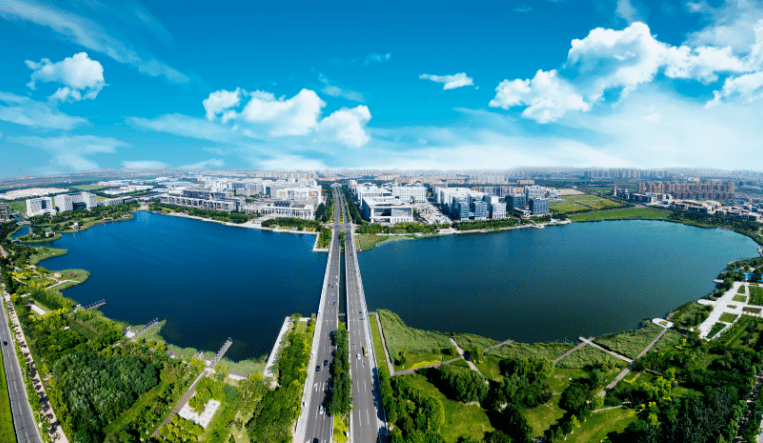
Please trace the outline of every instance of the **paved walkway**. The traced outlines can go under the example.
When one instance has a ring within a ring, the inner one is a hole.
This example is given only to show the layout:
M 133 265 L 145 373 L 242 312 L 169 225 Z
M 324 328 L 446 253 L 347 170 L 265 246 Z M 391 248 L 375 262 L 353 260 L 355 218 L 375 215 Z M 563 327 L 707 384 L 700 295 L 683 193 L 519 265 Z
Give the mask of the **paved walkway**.
M 747 302 L 734 302 L 733 299 L 738 293 L 739 288 L 743 286 L 749 286 L 744 282 L 735 282 L 730 290 L 714 301 L 703 299 L 699 300 L 699 304 L 709 305 L 713 305 L 713 310 L 705 321 L 698 326 L 699 336 L 706 339 L 714 324 L 718 323 L 723 312 L 729 312 L 738 315 L 743 314 L 743 308 L 747 306 Z M 749 291 L 746 287 L 745 294 L 749 294 Z M 719 337 L 720 333 L 714 336 Z M 729 307 L 729 305 L 734 306 L 734 308 Z M 721 322 L 730 325 L 730 323 Z M 750 297 L 747 296 L 748 302 Z
M 633 360 L 620 354 L 603 347 L 593 342 L 592 339 L 587 339 L 583 337 L 579 337 L 579 341 L 580 340 L 596 348 L 608 353 L 613 356 L 622 360 L 628 363 L 632 363 Z
M 463 358 L 472 370 L 478 373 L 481 373 L 478 369 L 474 364 L 474 363 L 469 360 L 468 361 L 464 355 L 464 352 L 452 337 L 450 339 L 451 343 L 455 346 L 457 351 L 462 358 Z
M 43 384 L 40 378 L 30 351 L 23 331 L 20 324 L 14 307 L 10 300 L 10 296 L 6 291 L 4 284 L 2 286 L 2 292 L 9 311 L 9 316 L 11 320 L 12 328 L 15 333 L 19 348 L 32 376 L 34 389 L 40 398 L 41 413 L 48 421 L 51 425 L 49 432 L 51 439 L 54 443 L 68 443 L 69 441 L 65 435 L 57 418 L 51 406 Z
M 668 329 L 664 328 L 642 352 L 622 371 L 618 374 L 614 380 L 610 383 L 600 392 L 598 394 L 599 397 L 604 397 L 608 391 L 612 389 L 623 379 L 629 374 L 633 365 L 633 362 L 643 357 L 662 337 L 666 333 Z
M 484 352 L 488 352 L 489 351 L 500 347 L 507 344 L 513 343 L 513 340 L 509 340 L 511 339 L 504 341 L 496 344 L 484 349 Z
M 386 358 L 388 369 L 390 376 L 394 376 L 395 372 L 393 364 L 388 351 L 386 341 L 383 332 L 378 313 L 377 312 L 375 316 L 379 334 L 382 342 L 383 348 L 384 353 Z
M 571 354 L 577 351 L 586 345 L 589 342 L 583 341 L 574 347 L 555 359 L 554 361 L 555 365 L 557 363 Z M 589 337 L 589 340 L 593 340 L 593 337 Z
M 206 376 L 210 371 L 208 368 L 203 370 L 201 374 L 197 378 L 190 387 L 184 396 L 178 402 L 170 413 L 161 424 L 150 437 L 155 438 L 159 436 L 161 428 L 166 425 L 170 423 L 171 419 L 174 415 L 178 414 L 182 408 L 190 399 L 194 395 L 196 386 L 202 377 Z

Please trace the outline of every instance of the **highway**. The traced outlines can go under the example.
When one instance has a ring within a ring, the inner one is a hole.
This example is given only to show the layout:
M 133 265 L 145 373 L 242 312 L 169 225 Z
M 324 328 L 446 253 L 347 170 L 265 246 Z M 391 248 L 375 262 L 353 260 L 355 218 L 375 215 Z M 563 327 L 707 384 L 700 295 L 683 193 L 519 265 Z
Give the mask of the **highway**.
M 20 366 L 14 350 L 11 332 L 4 311 L 0 315 L 0 338 L 7 382 L 14 425 L 18 443 L 43 443 L 37 429 L 33 414 L 28 399 Z M 2 303 L 6 302 L 2 296 Z M 5 312 L 7 307 L 3 306 Z
M 352 227 L 348 214 L 344 195 L 340 195 L 342 209 L 344 216 L 345 243 L 346 305 L 347 324 L 349 329 L 350 363 L 352 385 L 353 407 L 350 416 L 350 443 L 371 443 L 379 441 L 382 434 L 386 433 L 385 418 L 379 390 L 378 373 L 371 335 L 367 308 L 352 233 Z M 364 346 L 367 351 L 367 356 L 363 353 Z
M 333 436 L 333 417 L 329 417 L 325 412 L 325 401 L 327 385 L 330 377 L 330 365 L 333 360 L 334 347 L 331 340 L 331 332 L 338 328 L 338 322 L 341 245 L 339 244 L 340 222 L 340 210 L 337 199 L 338 193 L 334 190 L 335 205 L 334 210 L 334 220 L 330 251 L 325 278 L 323 295 L 320 302 L 318 319 L 321 324 L 316 326 L 317 341 L 313 341 L 314 364 L 308 368 L 309 375 L 306 381 L 306 389 L 310 393 L 303 398 L 303 408 L 302 415 L 305 422 L 303 434 L 299 423 L 297 427 L 297 434 L 304 437 L 303 441 L 307 443 L 331 443 Z M 329 363 L 324 367 L 324 361 Z M 318 365 L 320 370 L 315 372 Z

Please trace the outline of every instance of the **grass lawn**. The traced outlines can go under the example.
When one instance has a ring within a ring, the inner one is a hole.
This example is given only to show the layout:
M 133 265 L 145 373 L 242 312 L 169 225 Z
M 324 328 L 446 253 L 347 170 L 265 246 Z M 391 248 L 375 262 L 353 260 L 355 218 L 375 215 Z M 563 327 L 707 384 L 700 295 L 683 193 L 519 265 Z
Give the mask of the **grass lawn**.
M 737 320 L 738 316 L 739 315 L 727 312 L 725 312 L 720 316 L 719 321 L 731 323 L 735 322 Z
M 573 222 L 593 221 L 617 219 L 667 219 L 669 215 L 668 213 L 644 208 L 626 208 L 622 209 L 617 209 L 598 212 L 575 215 L 568 217 Z
M 475 364 L 483 376 L 488 379 L 493 381 L 500 382 L 504 379 L 501 373 L 499 363 L 503 359 L 495 355 L 485 355 L 484 363 L 479 364 Z
M 426 331 L 408 327 L 403 322 L 397 315 L 387 310 L 379 310 L 378 312 L 383 327 L 383 331 L 391 358 L 396 360 L 400 351 L 405 351 L 407 361 L 405 366 L 409 369 L 422 362 L 438 362 L 442 360 L 442 349 L 451 349 L 452 345 L 447 334 L 433 331 Z
M 593 340 L 598 344 L 627 357 L 632 359 L 637 357 L 640 352 L 644 350 L 653 339 L 661 332 L 662 328 L 650 322 L 646 326 L 635 331 L 618 334 L 606 335 Z
M 622 204 L 614 201 L 597 196 L 591 195 L 579 195 L 577 196 L 564 196 L 565 200 L 579 203 L 597 210 L 605 209 L 622 207 Z
M 587 345 L 569 355 L 560 361 L 557 366 L 564 368 L 582 368 L 587 365 L 600 363 L 608 360 L 613 362 L 619 366 L 625 366 L 626 363 L 622 360 L 615 357 L 606 352 L 589 345 Z
M 29 261 L 30 265 L 36 265 L 44 260 L 52 257 L 65 255 L 69 252 L 65 249 L 51 248 L 43 246 L 36 248 L 37 252 L 29 257 Z
M 236 362 L 224 357 L 221 361 L 224 365 L 228 366 L 229 370 L 245 374 L 260 373 L 264 372 L 264 369 L 266 365 L 266 355 L 258 359 L 249 359 Z
M 737 293 L 740 294 L 746 295 L 747 293 L 747 287 L 743 285 L 741 286 L 740 286 Z
M 374 247 L 378 243 L 388 240 L 392 236 L 386 235 L 364 234 L 359 234 L 358 237 L 361 251 L 365 251 L 370 249 Z
M 590 211 L 590 209 L 586 207 L 570 201 L 565 200 L 563 201 L 554 202 L 549 204 L 549 207 L 552 212 L 563 214 L 569 213 Z
M 516 343 L 510 343 L 487 352 L 488 355 L 494 355 L 500 359 L 521 356 L 527 357 L 534 356 L 543 356 L 552 361 L 573 347 L 574 345 L 563 343 L 538 343 L 534 344 Z
M 588 373 L 582 369 L 576 368 L 562 368 L 558 366 L 555 367 L 552 375 L 549 381 L 549 387 L 552 393 L 557 394 L 561 394 L 564 390 L 570 384 L 571 380 L 582 378 L 588 378 Z
M 18 441 L 16 439 L 12 417 L 9 396 L 4 368 L 2 353 L 0 353 L 0 441 L 9 443 Z
M 449 364 L 451 366 L 463 368 L 468 369 L 470 369 L 470 367 L 467 362 L 463 359 L 459 359 Z
M 386 355 L 385 356 L 383 345 L 376 320 L 375 321 L 376 314 L 373 314 L 371 317 L 370 325 L 371 323 L 371 329 L 374 346 L 375 354 L 377 365 L 380 371 L 386 372 L 389 377 L 388 371 Z
M 757 286 L 750 286 L 750 294 L 751 298 L 749 303 L 755 305 L 763 305 L 763 287 Z
M 632 409 L 622 408 L 618 408 L 594 413 L 567 437 L 566 442 L 573 443 L 583 443 L 598 442 L 605 438 L 610 432 L 621 432 L 626 428 L 628 424 L 636 419 L 636 411 Z
M 498 341 L 476 335 L 472 334 L 458 334 L 453 336 L 453 338 L 456 342 L 464 351 L 475 346 L 483 350 L 499 342 Z
M 530 409 L 521 409 L 520 411 L 527 421 L 532 430 L 531 437 L 542 437 L 545 431 L 553 425 L 557 424 L 560 419 L 565 415 L 566 411 L 559 407 L 559 403 L 561 399 L 561 395 L 554 395 L 547 403 Z
M 718 322 L 712 326 L 712 327 L 709 333 L 708 332 L 707 338 L 711 338 L 715 337 L 718 333 L 726 327 L 726 324 Z
M 733 297 L 733 301 L 735 302 L 739 302 L 744 303 L 747 301 L 747 297 L 744 295 L 736 295 Z
M 487 415 L 485 411 L 478 405 L 474 404 L 467 405 L 449 399 L 442 393 L 422 375 L 418 374 L 405 375 L 409 378 L 414 386 L 425 392 L 427 396 L 431 396 L 439 399 L 443 403 L 445 414 L 445 422 L 441 429 L 442 436 L 447 443 L 456 443 L 460 437 L 473 438 L 478 440 L 482 438 L 485 432 L 489 432 L 493 430 Z
M 7 201 L 3 202 L 6 203 L 9 208 L 14 212 L 18 213 L 19 212 L 25 212 L 26 210 L 26 200 L 16 200 L 14 201 Z
M 681 340 L 682 336 L 680 333 L 674 330 L 670 329 L 663 336 L 654 346 L 649 352 L 658 352 L 662 350 L 672 346 L 676 344 Z

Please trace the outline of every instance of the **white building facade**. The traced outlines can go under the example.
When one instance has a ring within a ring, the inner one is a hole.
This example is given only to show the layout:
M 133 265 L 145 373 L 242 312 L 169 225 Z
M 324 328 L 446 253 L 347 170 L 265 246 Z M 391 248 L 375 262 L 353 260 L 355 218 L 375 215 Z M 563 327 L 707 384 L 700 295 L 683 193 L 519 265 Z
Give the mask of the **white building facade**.
M 50 215 L 56 215 L 56 210 L 51 197 L 43 197 L 39 198 L 35 198 L 26 200 L 27 217 L 33 217 L 47 214 Z

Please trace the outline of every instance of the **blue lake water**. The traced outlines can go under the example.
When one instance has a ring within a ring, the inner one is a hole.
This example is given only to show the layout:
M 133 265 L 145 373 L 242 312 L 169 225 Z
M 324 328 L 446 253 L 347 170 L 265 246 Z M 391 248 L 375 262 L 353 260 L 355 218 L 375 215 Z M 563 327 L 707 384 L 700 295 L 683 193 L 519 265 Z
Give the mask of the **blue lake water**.
M 267 231 L 226 226 L 202 221 L 138 212 L 133 220 L 103 224 L 75 234 L 66 234 L 51 245 L 69 250 L 67 255 L 44 261 L 40 264 L 50 269 L 82 268 L 92 273 L 86 283 L 64 291 L 66 296 L 85 304 L 104 298 L 108 303 L 101 308 L 105 315 L 134 324 L 143 324 L 157 317 L 168 322 L 161 332 L 169 343 L 216 351 L 229 336 L 235 342 L 226 355 L 235 360 L 259 356 L 270 352 L 285 317 L 296 312 L 307 314 L 316 311 L 327 259 L 327 254 L 311 252 L 316 237 L 312 235 L 277 234 Z
M 730 231 L 702 229 L 658 221 L 614 221 L 486 234 L 462 235 L 388 243 L 358 255 L 369 309 L 390 308 L 411 326 L 442 331 L 470 332 L 501 340 L 509 338 L 527 342 L 561 340 L 633 329 L 645 317 L 661 316 L 685 302 L 696 299 L 713 290 L 712 280 L 731 260 L 756 256 L 756 244 L 748 238 Z M 51 245 L 68 249 L 70 254 L 42 262 L 49 269 L 83 268 L 91 272 L 89 281 L 64 293 L 84 305 L 105 297 L 108 304 L 101 309 L 108 316 L 137 325 L 157 317 L 168 321 L 161 334 L 172 344 L 216 351 L 228 336 L 235 341 L 228 355 L 235 360 L 269 353 L 285 316 L 295 312 L 307 314 L 317 310 L 327 254 L 311 252 L 315 237 L 232 227 L 206 222 L 141 212 L 132 220 L 101 225 L 75 234 L 67 234 Z
M 369 309 L 385 308 L 396 312 L 407 324 L 424 329 L 474 333 L 498 340 L 512 339 L 523 342 L 575 340 L 580 336 L 598 335 L 632 329 L 644 318 L 662 316 L 684 303 L 699 298 L 713 290 L 713 280 L 729 261 L 757 256 L 757 245 L 749 238 L 730 231 L 698 228 L 666 222 L 634 220 L 580 223 L 542 229 L 525 229 L 502 233 L 461 235 L 387 243 L 358 255 Z

